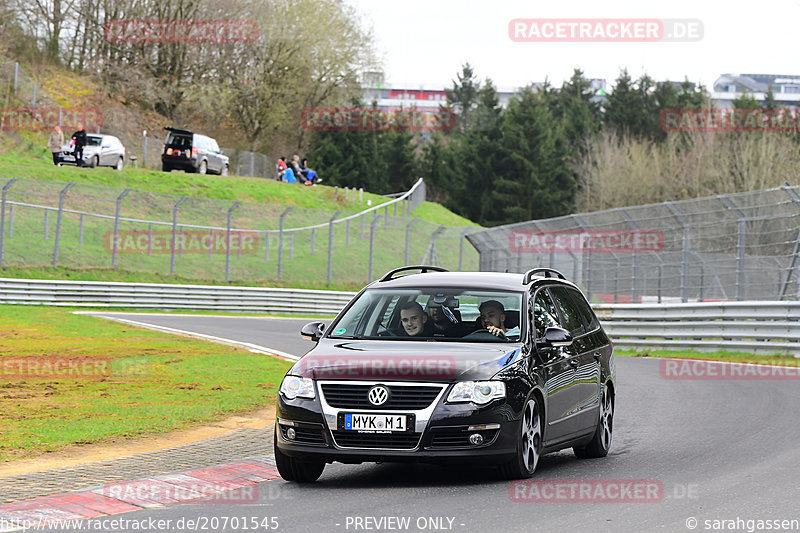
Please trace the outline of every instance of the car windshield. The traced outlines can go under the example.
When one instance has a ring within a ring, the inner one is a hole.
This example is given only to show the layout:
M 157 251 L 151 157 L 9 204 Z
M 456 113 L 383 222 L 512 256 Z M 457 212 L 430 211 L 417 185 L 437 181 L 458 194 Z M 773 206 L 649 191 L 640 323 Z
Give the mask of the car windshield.
M 368 289 L 329 330 L 328 338 L 369 338 L 393 340 L 435 340 L 469 342 L 513 342 L 522 338 L 520 319 L 523 299 L 521 292 L 460 288 L 436 288 L 411 289 Z
M 86 145 L 89 146 L 101 146 L 102 141 L 102 137 L 94 136 L 87 136 Z

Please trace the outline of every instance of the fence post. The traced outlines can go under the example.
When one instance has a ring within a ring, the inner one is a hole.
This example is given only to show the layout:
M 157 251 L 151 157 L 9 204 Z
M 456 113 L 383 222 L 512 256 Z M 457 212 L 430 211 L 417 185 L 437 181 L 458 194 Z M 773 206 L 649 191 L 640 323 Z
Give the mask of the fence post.
M 142 160 L 143 164 L 143 168 L 147 168 L 147 134 L 146 130 L 143 130 L 143 156 Z
M 113 238 L 112 249 L 112 268 L 116 268 L 118 248 L 119 230 L 119 225 L 121 206 L 122 201 L 124 198 L 131 190 L 130 188 L 126 188 L 116 199 L 116 203 Z M 83 218 L 81 214 L 81 228 L 82 230 Z
M 682 256 L 683 258 L 682 263 L 681 301 L 685 304 L 688 300 L 689 257 L 690 249 L 691 245 L 690 241 L 691 237 L 689 221 L 685 214 L 678 209 L 672 202 L 666 202 L 665 205 L 678 220 L 681 224 L 683 228 Z
M 255 177 L 255 173 L 254 158 L 255 154 L 254 152 L 250 152 L 250 175 L 251 177 Z
M 335 186 L 334 189 L 334 201 L 335 203 L 338 199 L 338 186 Z
M 786 279 L 781 288 L 779 299 L 783 300 L 786 294 L 792 275 L 795 270 L 800 252 L 800 232 L 798 232 L 798 236 L 796 240 L 790 266 L 789 266 Z M 800 195 L 786 182 L 781 187 L 789 196 L 795 207 L 800 206 Z M 798 298 L 800 298 L 800 276 L 798 276 Z
M 463 270 L 463 253 L 464 243 L 466 235 L 470 230 L 472 228 L 467 228 L 462 231 L 460 236 L 459 243 L 459 257 L 458 270 L 461 271 Z M 552 266 L 552 260 L 551 262 L 551 268 Z
M 388 209 L 388 205 L 386 205 L 384 211 L 384 228 L 387 229 L 388 229 L 388 216 L 389 218 Z
M 363 203 L 363 191 L 364 193 L 363 187 L 361 188 L 359 188 L 359 199 L 360 203 Z
M 172 239 L 170 266 L 170 275 L 174 275 L 175 265 L 176 244 L 177 238 L 177 226 L 178 210 L 181 204 L 186 201 L 189 197 L 183 196 L 175 205 L 173 208 Z M 148 246 L 148 255 L 150 249 Z M 151 242 L 152 238 L 147 241 Z
M 148 224 L 148 237 L 147 256 L 151 256 L 152 244 L 152 224 Z
M 265 230 L 265 250 L 264 261 L 268 263 L 269 257 L 269 232 Z
M 350 247 L 349 246 L 350 237 L 349 239 L 350 230 L 350 220 L 349 218 L 346 222 L 346 244 L 345 242 L 346 247 Z
M 63 205 L 66 194 L 77 182 L 71 182 L 60 192 L 59 201 L 59 205 L 57 217 L 56 231 L 54 248 L 53 259 L 53 267 L 57 266 L 59 247 L 61 224 L 63 212 Z
M 284 221 L 285 217 L 292 209 L 292 207 L 287 207 L 281 215 L 279 219 L 279 244 L 278 255 L 277 278 L 281 280 L 282 272 L 282 267 L 283 245 L 283 233 Z
M 49 209 L 45 209 L 44 214 L 44 223 L 43 240 L 46 242 L 49 238 Z
M 0 268 L 3 268 L 4 242 L 5 236 L 5 222 L 6 200 L 7 191 L 18 178 L 13 178 L 8 182 L 6 183 L 2 189 L 0 200 Z
M 228 211 L 227 213 L 226 242 L 226 282 L 230 282 L 230 258 L 231 236 L 231 228 L 232 214 L 235 209 L 241 204 L 241 201 L 235 201 Z M 239 249 L 241 252 L 241 236 L 240 234 L 239 243 Z
M 82 245 L 84 244 L 84 216 L 82 213 L 79 218 L 79 244 Z
M 406 226 L 404 261 L 404 264 L 407 265 L 409 264 L 409 252 L 410 234 L 411 226 L 419 219 L 415 216 Z
M 374 251 L 374 238 L 376 230 L 376 224 L 382 215 L 377 215 L 377 212 L 375 217 L 371 223 L 370 234 L 369 260 L 368 277 L 368 281 L 373 281 L 373 273 Z
M 315 244 L 316 232 L 316 228 L 312 228 L 311 241 L 311 256 L 315 255 Z
M 720 196 L 718 197 L 725 207 L 734 212 L 738 219 L 737 252 L 737 300 L 744 300 L 745 296 L 745 263 L 746 259 L 745 255 L 746 249 L 746 214 L 737 206 L 733 202 L 729 197 Z
M 329 222 L 328 249 L 327 279 L 329 283 L 332 281 L 332 259 L 333 247 L 334 225 L 334 221 L 342 211 L 337 211 L 332 217 Z

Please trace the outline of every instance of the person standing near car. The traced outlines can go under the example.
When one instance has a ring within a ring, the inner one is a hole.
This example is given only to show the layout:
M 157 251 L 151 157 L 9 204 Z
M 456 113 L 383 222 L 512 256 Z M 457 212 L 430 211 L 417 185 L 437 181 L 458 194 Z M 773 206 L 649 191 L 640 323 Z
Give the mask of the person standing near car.
M 76 160 L 76 166 L 83 166 L 83 151 L 87 141 L 87 137 L 83 126 L 80 122 L 77 126 L 77 131 L 72 135 L 72 139 L 74 142 L 74 153 Z
M 54 165 L 59 165 L 59 155 L 62 149 L 64 142 L 64 135 L 59 125 L 55 125 L 52 132 L 50 134 L 48 141 L 48 148 L 52 153 Z

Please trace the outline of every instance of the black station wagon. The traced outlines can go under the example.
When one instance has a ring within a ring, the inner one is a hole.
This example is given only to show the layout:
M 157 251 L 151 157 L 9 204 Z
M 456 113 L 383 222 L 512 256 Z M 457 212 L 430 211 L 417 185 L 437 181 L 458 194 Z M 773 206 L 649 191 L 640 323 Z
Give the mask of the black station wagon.
M 495 465 L 505 479 L 532 477 L 541 454 L 572 447 L 578 457 L 604 457 L 611 445 L 616 384 L 612 344 L 581 291 L 554 269 L 536 268 L 524 274 L 476 272 L 448 272 L 438 267 L 417 266 L 396 269 L 361 290 L 328 326 L 316 321 L 303 327 L 300 335 L 318 343 L 288 371 L 279 388 L 274 454 L 280 475 L 288 481 L 315 482 L 327 463 L 480 461 Z

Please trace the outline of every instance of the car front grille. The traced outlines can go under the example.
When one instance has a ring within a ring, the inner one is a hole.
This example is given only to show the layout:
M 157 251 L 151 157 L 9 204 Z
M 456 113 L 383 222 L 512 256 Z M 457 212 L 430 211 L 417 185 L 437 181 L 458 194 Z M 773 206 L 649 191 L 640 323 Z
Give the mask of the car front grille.
M 356 431 L 344 430 L 338 430 L 332 432 L 335 443 L 341 447 L 380 449 L 412 449 L 416 448 L 419 442 L 421 434 L 409 432 L 397 433 L 383 433 L 379 434 L 369 433 L 360 433 Z
M 374 386 L 361 384 L 356 385 L 335 383 L 321 384 L 321 387 L 325 400 L 331 407 L 343 409 L 396 410 L 407 411 L 424 409 L 430 406 L 444 387 L 436 385 L 414 385 L 408 386 L 386 385 L 390 392 L 389 399 L 384 405 L 376 406 L 368 401 L 368 391 Z

